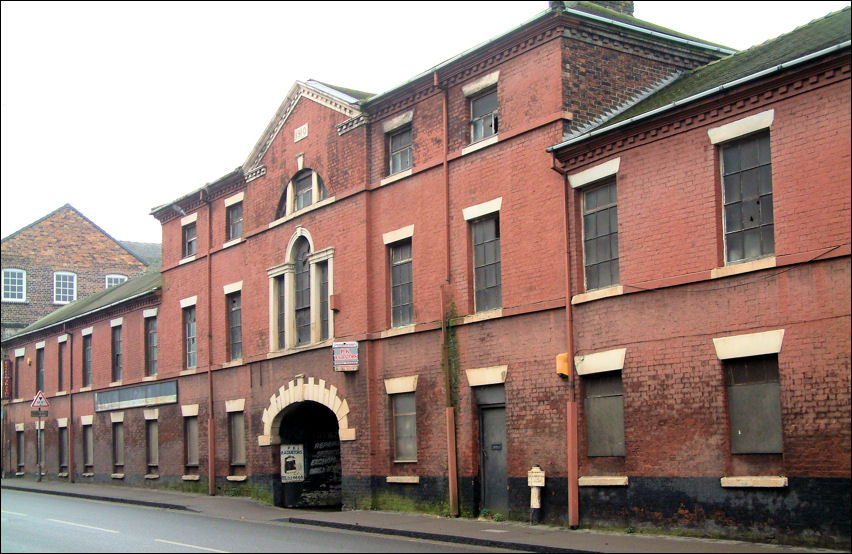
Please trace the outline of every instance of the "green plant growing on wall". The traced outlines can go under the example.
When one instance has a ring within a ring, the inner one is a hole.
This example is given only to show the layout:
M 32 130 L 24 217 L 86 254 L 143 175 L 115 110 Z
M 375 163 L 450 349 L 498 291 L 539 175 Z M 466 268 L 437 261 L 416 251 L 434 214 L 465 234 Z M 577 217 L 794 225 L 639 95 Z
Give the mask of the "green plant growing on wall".
M 444 320 L 444 324 L 445 332 L 443 350 L 443 368 L 446 375 L 446 380 L 448 391 L 448 400 L 451 407 L 458 408 L 459 357 L 458 341 L 455 323 L 458 316 L 456 306 L 453 301 L 447 310 Z

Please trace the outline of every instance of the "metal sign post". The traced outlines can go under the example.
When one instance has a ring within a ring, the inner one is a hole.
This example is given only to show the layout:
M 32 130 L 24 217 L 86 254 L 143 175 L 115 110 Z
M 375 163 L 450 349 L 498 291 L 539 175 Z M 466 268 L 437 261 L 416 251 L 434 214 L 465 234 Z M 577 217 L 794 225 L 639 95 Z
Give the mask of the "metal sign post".
M 37 481 L 41 483 L 42 477 L 42 465 L 41 438 L 42 430 L 41 417 L 48 417 L 48 411 L 40 408 L 48 408 L 50 405 L 44 395 L 43 391 L 39 390 L 31 403 L 31 407 L 37 409 L 31 412 L 31 416 L 34 416 L 38 418 L 37 429 L 37 442 L 36 446 L 37 454 Z

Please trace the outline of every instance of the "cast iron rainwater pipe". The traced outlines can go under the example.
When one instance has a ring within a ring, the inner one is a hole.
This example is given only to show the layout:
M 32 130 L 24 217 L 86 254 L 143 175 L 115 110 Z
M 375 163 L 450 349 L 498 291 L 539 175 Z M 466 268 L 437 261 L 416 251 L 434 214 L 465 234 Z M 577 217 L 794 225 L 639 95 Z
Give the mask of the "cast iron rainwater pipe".
M 445 284 L 439 287 L 442 340 L 442 348 L 446 348 L 447 334 L 447 322 L 444 314 L 445 304 L 445 296 L 444 289 L 451 283 L 450 258 L 450 211 L 449 202 L 448 133 L 448 88 L 440 85 L 438 74 L 433 72 L 433 86 L 442 91 L 442 122 L 443 144 L 442 162 L 444 183 L 444 219 L 445 241 Z M 458 477 L 456 443 L 456 428 L 454 407 L 452 403 L 449 357 L 447 355 L 447 365 L 444 375 L 446 428 L 447 443 L 450 514 L 454 516 L 459 516 L 458 495 Z
M 200 198 L 207 205 L 207 220 L 208 236 L 206 262 L 207 284 L 207 355 L 208 415 L 208 495 L 215 496 L 215 437 L 213 403 L 212 352 L 212 263 L 212 205 L 209 199 L 209 193 L 206 188 L 200 191 Z
M 573 330 L 573 323 L 570 251 L 570 224 L 569 209 L 571 205 L 569 197 L 570 189 L 567 185 L 567 172 L 557 165 L 554 153 L 552 169 L 558 172 L 563 178 L 562 210 L 564 221 L 562 227 L 563 234 L 564 254 L 563 258 L 565 277 L 566 352 L 557 356 L 557 373 L 566 377 L 568 382 L 568 390 L 566 426 L 566 445 L 568 466 L 567 470 L 569 502 L 569 527 L 576 529 L 579 525 L 579 490 L 578 486 L 579 472 L 578 464 L 579 460 L 578 445 L 578 411 L 576 399 L 576 383 L 573 362 L 574 351 Z

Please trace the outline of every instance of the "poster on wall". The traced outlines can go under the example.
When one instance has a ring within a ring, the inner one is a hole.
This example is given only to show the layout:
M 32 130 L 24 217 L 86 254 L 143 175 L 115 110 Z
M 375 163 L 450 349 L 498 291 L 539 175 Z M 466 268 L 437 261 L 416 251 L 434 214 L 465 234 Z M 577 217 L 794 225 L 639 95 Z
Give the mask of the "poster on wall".
M 302 444 L 283 444 L 280 446 L 281 466 L 281 482 L 300 482 L 304 481 L 305 474 L 304 469 L 304 448 Z

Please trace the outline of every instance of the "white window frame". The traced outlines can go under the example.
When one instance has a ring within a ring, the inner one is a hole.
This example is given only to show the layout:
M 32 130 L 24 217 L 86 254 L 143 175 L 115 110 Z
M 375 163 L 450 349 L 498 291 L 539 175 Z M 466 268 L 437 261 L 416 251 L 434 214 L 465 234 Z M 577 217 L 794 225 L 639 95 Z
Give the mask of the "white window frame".
M 22 269 L 14 268 L 3 268 L 3 285 L 2 302 L 23 303 L 27 301 L 26 271 Z M 7 290 L 6 283 L 7 275 L 13 274 L 13 272 L 17 272 L 21 274 L 22 286 L 22 297 L 20 298 L 11 297 L 7 296 Z
M 128 278 L 126 275 L 118 274 L 109 274 L 105 276 L 105 288 L 110 288 L 122 284 L 128 280 Z M 117 284 L 110 285 L 110 280 L 122 279 Z
M 60 271 L 58 272 L 54 272 L 53 277 L 53 304 L 69 304 L 77 299 L 77 273 Z M 73 287 L 71 300 L 61 300 L 57 299 L 57 277 L 66 277 L 68 276 L 73 277 Z
M 322 324 L 320 309 L 321 302 L 320 293 L 320 274 L 316 265 L 327 261 L 328 273 L 328 292 L 330 300 L 334 290 L 334 247 L 328 248 L 317 251 L 310 233 L 305 228 L 298 228 L 289 241 L 286 252 L 287 262 L 267 270 L 269 282 L 269 339 L 270 351 L 277 351 L 314 346 L 331 342 L 334 338 L 334 313 L 329 300 L 327 313 L 328 325 L 328 337 L 321 340 Z M 311 296 L 311 342 L 306 344 L 298 344 L 296 333 L 295 301 L 296 297 L 295 266 L 293 259 L 295 242 L 301 237 L 306 237 L 310 252 L 308 259 L 310 270 Z M 278 306 L 281 282 L 278 278 L 283 276 L 285 304 L 284 344 L 279 344 Z

